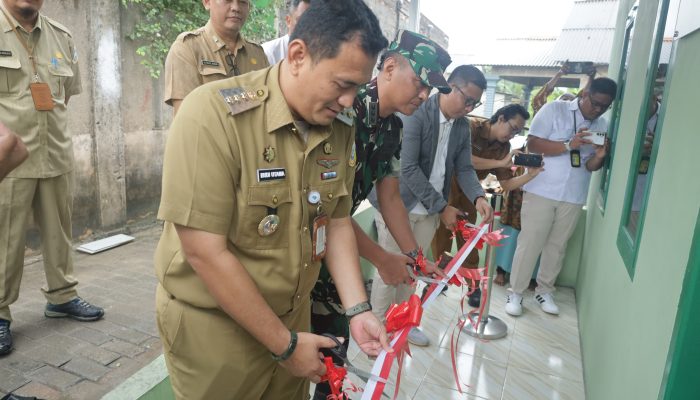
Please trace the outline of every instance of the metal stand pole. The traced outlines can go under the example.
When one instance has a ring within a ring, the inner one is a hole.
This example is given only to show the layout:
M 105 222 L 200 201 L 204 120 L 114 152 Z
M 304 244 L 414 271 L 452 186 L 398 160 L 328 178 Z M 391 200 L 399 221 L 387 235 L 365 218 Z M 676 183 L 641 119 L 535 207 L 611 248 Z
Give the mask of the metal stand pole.
M 497 268 L 494 264 L 495 254 L 495 246 L 489 246 L 485 264 L 488 269 L 488 276 L 486 281 L 482 281 L 482 295 L 480 304 L 484 306 L 484 310 L 482 318 L 478 326 L 474 326 L 471 321 L 477 321 L 479 313 L 478 309 L 470 312 L 463 316 L 467 321 L 462 330 L 471 336 L 489 340 L 499 339 L 507 336 L 507 324 L 500 319 L 494 316 L 489 315 L 492 282 Z M 500 203 L 494 202 L 495 198 L 500 196 L 491 196 L 492 203 L 495 213 L 500 214 Z M 492 226 L 492 230 L 498 229 L 500 219 L 500 215 L 496 215 Z M 484 290 L 485 287 L 490 290 Z

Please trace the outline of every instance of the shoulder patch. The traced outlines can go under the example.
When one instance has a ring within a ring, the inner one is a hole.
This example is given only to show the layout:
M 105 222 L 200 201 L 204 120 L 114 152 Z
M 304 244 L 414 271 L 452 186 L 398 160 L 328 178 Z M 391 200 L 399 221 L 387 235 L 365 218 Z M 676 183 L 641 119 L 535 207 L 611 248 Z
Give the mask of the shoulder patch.
M 267 98 L 268 94 L 268 90 L 266 86 L 259 86 L 261 87 L 247 88 L 240 87 L 234 88 L 220 89 L 219 92 L 223 100 L 229 109 L 231 115 L 236 115 L 248 110 L 255 108 L 262 104 Z
M 44 17 L 46 22 L 47 22 L 54 27 L 65 33 L 70 37 L 72 38 L 72 34 L 68 28 L 56 21 L 48 17 L 44 16 L 42 17 Z
M 203 32 L 203 28 L 198 28 L 198 29 L 191 31 L 186 31 L 181 33 L 177 36 L 176 41 L 180 41 L 181 42 L 189 38 L 198 36 Z

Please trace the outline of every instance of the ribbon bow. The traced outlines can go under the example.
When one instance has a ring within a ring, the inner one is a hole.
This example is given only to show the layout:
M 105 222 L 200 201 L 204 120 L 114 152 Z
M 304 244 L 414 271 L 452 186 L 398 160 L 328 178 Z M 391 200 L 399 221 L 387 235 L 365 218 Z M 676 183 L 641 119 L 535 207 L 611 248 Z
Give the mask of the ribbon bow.
M 327 381 L 331 390 L 331 395 L 329 395 L 329 399 L 334 400 L 344 400 L 348 399 L 347 395 L 342 391 L 343 383 L 347 374 L 346 368 L 336 366 L 333 361 L 332 357 L 324 357 L 324 363 L 326 367 L 326 373 L 321 378 L 321 382 Z
M 387 333 L 394 332 L 407 327 L 419 326 L 423 311 L 420 299 L 417 295 L 413 294 L 409 299 L 409 300 L 400 304 L 393 304 L 388 310 L 386 314 L 386 329 Z

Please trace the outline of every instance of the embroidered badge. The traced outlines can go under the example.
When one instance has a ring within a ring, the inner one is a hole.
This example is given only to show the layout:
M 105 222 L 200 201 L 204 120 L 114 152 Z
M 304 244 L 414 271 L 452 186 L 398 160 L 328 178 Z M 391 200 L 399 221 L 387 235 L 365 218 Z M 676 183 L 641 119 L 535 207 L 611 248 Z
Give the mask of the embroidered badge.
M 256 65 L 257 63 L 257 59 L 255 58 L 251 58 L 250 61 L 251 64 Z
M 353 143 L 350 156 L 348 163 L 349 167 L 355 167 L 357 163 L 357 155 L 355 143 Z
M 339 164 L 339 160 L 338 159 L 320 158 L 322 159 L 317 159 L 317 164 L 327 169 L 330 169 L 335 166 Z

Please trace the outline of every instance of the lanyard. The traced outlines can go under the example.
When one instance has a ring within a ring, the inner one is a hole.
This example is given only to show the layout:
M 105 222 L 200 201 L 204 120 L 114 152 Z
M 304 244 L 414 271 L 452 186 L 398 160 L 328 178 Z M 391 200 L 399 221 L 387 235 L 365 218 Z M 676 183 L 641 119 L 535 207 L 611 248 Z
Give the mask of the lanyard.
M 13 24 L 11 20 L 3 8 L 2 12 L 6 19 L 8 23 L 12 28 L 22 46 L 27 51 L 29 58 L 32 63 L 34 73 L 33 78 L 33 82 L 39 82 L 39 76 L 37 70 L 36 63 L 35 59 L 33 55 L 34 47 L 29 48 L 28 44 L 17 30 L 15 24 Z

